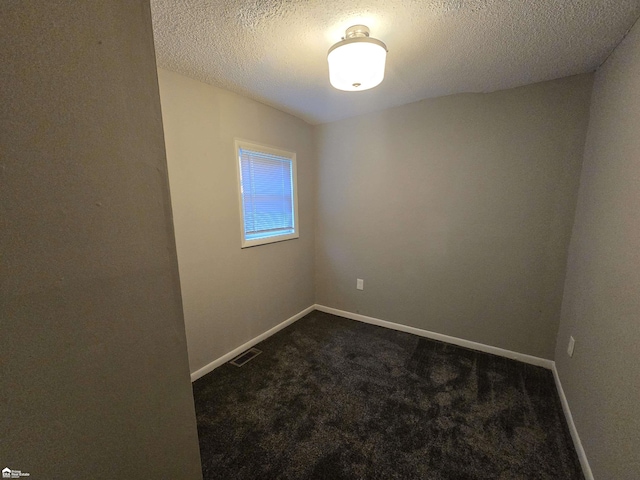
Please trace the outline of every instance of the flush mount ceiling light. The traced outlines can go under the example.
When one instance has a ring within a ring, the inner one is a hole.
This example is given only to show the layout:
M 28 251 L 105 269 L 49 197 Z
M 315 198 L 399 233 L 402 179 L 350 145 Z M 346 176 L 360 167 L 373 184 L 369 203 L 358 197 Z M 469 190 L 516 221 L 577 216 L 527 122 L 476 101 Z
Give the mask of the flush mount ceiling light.
M 383 80 L 387 50 L 386 46 L 382 41 L 369 37 L 369 28 L 363 25 L 354 25 L 346 30 L 346 34 L 342 41 L 338 42 L 329 49 L 328 58 L 330 81 L 333 87 L 340 90 L 349 91 L 360 91 L 372 88 L 380 84 Z

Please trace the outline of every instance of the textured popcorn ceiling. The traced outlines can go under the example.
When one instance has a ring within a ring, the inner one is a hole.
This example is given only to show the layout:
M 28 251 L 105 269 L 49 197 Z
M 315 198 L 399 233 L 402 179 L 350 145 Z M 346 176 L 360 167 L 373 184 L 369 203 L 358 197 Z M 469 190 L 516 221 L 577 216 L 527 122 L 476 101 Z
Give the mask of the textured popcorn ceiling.
M 464 92 L 488 92 L 595 70 L 607 57 L 640 15 L 640 0 L 251 0 L 151 0 L 157 56 L 159 66 L 250 97 L 295 115 L 311 123 L 323 123 L 428 98 Z M 364 92 L 341 92 L 330 87 L 326 55 L 330 46 L 341 39 L 346 28 L 361 22 L 371 28 L 371 36 L 384 41 L 389 49 L 385 79 L 380 86 Z

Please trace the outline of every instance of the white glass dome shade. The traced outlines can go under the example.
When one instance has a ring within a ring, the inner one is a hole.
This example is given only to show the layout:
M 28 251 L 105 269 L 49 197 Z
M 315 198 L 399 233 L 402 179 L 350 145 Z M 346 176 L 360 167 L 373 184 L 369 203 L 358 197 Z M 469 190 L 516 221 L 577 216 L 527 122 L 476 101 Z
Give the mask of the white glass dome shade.
M 328 52 L 328 58 L 330 82 L 337 89 L 347 91 L 363 91 L 374 87 L 380 84 L 384 78 L 384 74 L 387 50 L 385 45 L 382 41 L 368 37 L 369 28 L 359 25 L 351 27 L 347 30 L 347 38 L 333 45 Z

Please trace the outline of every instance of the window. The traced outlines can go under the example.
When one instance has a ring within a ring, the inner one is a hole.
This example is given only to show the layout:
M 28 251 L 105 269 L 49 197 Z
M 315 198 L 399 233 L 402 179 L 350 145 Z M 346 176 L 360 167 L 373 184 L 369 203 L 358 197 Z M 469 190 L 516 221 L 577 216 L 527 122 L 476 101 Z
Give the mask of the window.
M 237 140 L 235 144 L 237 154 L 241 221 L 241 247 L 243 248 L 291 239 L 299 237 L 297 207 L 296 157 L 294 153 Z

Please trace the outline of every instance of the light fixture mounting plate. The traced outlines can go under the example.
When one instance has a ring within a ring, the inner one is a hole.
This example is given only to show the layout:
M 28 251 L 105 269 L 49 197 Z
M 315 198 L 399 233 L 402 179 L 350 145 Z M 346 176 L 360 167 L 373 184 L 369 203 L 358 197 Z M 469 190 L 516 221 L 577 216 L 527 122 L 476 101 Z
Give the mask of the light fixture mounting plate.
M 364 25 L 353 25 L 346 30 L 345 38 L 369 37 L 370 31 L 368 27 Z

